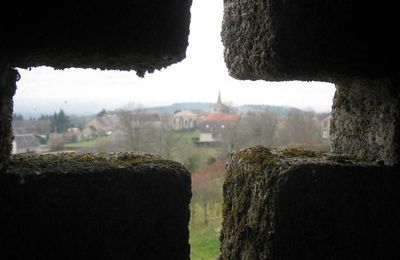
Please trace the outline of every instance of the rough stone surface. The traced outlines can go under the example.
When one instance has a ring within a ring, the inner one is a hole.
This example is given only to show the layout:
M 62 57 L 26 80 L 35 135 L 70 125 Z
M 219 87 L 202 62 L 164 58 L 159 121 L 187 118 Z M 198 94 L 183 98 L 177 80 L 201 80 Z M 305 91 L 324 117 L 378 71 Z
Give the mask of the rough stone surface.
M 188 242 L 189 205 L 191 196 L 191 177 L 182 165 L 153 155 L 125 153 L 121 154 L 70 154 L 31 156 L 12 156 L 8 173 L 0 175 L 0 259 L 189 259 L 190 249 Z
M 12 146 L 12 119 L 13 103 L 12 98 L 15 93 L 16 89 L 16 82 L 19 78 L 18 72 L 14 69 L 9 68 L 5 66 L 0 63 L 0 174 L 7 167 L 8 157 L 11 152 Z
M 331 124 L 331 129 L 332 151 L 338 153 L 344 153 L 363 160 L 382 161 L 386 164 L 399 164 L 400 160 L 400 93 L 396 91 L 397 83 L 390 80 L 359 80 L 355 79 L 338 83 L 333 105 L 333 116 Z
M 151 71 L 165 67 L 181 60 L 185 57 L 185 53 L 188 42 L 191 0 L 120 0 L 111 2 L 103 0 L 92 1 L 63 0 L 53 4 L 38 2 L 26 3 L 22 5 L 16 2 L 9 2 L 6 9 L 0 17 L 3 35 L 0 45 L 0 57 L 4 57 L 11 66 L 24 68 L 44 65 L 56 68 L 67 68 L 72 67 L 129 70 L 135 70 L 141 75 L 146 71 Z
M 400 212 L 398 205 L 400 178 L 399 169 L 370 163 L 356 162 L 344 156 L 335 156 L 293 149 L 281 151 L 272 151 L 264 147 L 254 147 L 233 152 L 227 166 L 227 174 L 224 191 L 223 225 L 221 235 L 221 259 L 397 259 L 400 255 L 400 250 L 395 238 L 400 234 L 400 226 L 399 222 Z
M 224 0 L 224 17 L 222 31 L 222 37 L 225 48 L 225 59 L 230 75 L 236 78 L 253 80 L 262 79 L 271 81 L 292 80 L 316 80 L 333 82 L 341 78 L 362 77 L 375 78 L 385 76 L 397 76 L 396 65 L 399 54 L 398 50 L 399 40 L 396 33 L 397 29 L 397 10 L 394 3 L 379 4 L 375 2 L 336 0 L 310 0 L 306 2 L 294 0 Z

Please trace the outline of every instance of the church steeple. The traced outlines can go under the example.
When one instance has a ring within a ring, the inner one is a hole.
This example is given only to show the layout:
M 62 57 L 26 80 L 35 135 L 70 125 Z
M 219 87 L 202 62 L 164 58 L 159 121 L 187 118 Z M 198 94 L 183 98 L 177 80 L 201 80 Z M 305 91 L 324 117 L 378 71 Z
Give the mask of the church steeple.
M 215 113 L 228 113 L 229 109 L 228 111 L 227 105 L 226 107 L 222 102 L 221 93 L 220 89 L 218 95 L 217 103 L 213 105 L 212 112 Z
M 217 104 L 224 104 L 222 102 L 221 95 L 221 91 L 219 90 L 217 102 Z

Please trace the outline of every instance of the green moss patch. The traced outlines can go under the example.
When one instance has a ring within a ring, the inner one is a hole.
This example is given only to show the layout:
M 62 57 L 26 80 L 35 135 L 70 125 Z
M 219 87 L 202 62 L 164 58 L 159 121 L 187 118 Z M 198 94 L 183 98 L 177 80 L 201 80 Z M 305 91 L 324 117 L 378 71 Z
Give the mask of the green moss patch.
M 323 153 L 317 151 L 305 150 L 298 148 L 287 148 L 282 151 L 282 155 L 285 157 L 289 158 L 298 157 L 306 157 L 317 158 L 321 158 L 323 155 Z
M 58 153 L 60 154 L 24 155 L 15 155 L 11 157 L 9 172 L 22 175 L 29 174 L 39 174 L 52 172 L 63 173 L 72 173 L 76 172 L 81 173 L 86 169 L 90 172 L 101 169 L 129 168 L 143 164 L 156 163 L 162 165 L 182 167 L 179 163 L 171 161 L 165 160 L 161 157 L 153 154 L 143 153 L 100 153 L 96 154 L 84 153 Z
M 249 148 L 243 149 L 233 153 L 233 156 L 239 158 L 239 160 L 250 166 L 256 170 L 260 170 L 264 168 L 269 165 L 274 164 L 279 160 L 277 154 L 273 153 L 272 150 L 266 147 L 262 146 L 257 146 Z

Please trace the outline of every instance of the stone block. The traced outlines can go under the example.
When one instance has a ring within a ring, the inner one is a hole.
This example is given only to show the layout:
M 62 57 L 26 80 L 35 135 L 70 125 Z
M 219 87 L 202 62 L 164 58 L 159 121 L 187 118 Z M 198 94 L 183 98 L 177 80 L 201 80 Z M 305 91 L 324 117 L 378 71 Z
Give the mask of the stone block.
M 37 2 L 20 3 L 14 2 L 9 3 L 0 18 L 0 23 L 3 29 L 3 35 L 0 45 L 0 55 L 9 66 L 25 68 L 45 65 L 60 69 L 72 67 L 129 70 L 136 70 L 140 76 L 146 72 L 162 68 L 182 60 L 185 56 L 189 32 L 191 0 L 168 0 L 164 1 L 152 0 L 120 0 L 111 2 L 103 0 L 95 1 L 62 0 L 52 4 Z
M 400 180 L 399 169 L 351 160 L 342 156 L 332 156 L 315 152 L 303 151 L 296 149 L 278 151 L 259 146 L 238 151 L 233 153 L 227 165 L 227 175 L 224 187 L 224 199 L 223 226 L 221 234 L 221 259 L 397 259 L 400 255 L 400 249 L 396 241 L 400 233 L 398 198 L 400 197 Z
M 398 165 L 400 162 L 400 94 L 396 89 L 398 85 L 396 81 L 388 80 L 369 80 L 351 79 L 353 80 L 342 81 L 336 85 L 337 89 L 334 99 L 330 132 L 332 148 L 333 153 L 346 154 L 360 160 L 379 161 L 389 165 Z
M 12 156 L 7 174 L 0 174 L 0 259 L 189 259 L 190 252 L 188 224 L 190 216 L 189 207 L 191 196 L 191 180 L 190 175 L 181 164 L 165 160 L 155 155 L 143 154 L 122 153 L 120 154 L 71 154 L 24 156 Z
M 396 65 L 399 56 L 398 48 L 399 40 L 396 35 L 397 27 L 397 10 L 394 3 L 388 4 L 380 4 L 375 2 L 335 0 L 311 0 L 307 1 L 287 0 L 224 0 L 224 16 L 222 32 L 222 37 L 225 48 L 224 55 L 230 75 L 239 79 L 278 81 L 297 80 L 308 80 L 333 82 L 339 79 L 357 77 L 378 78 L 384 76 L 397 76 Z

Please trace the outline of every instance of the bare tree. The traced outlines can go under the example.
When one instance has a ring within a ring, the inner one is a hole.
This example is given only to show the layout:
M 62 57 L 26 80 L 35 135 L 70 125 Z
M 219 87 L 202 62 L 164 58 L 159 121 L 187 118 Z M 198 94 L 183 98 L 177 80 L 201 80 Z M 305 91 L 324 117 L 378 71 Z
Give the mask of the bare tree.
M 121 146 L 122 145 L 128 150 L 134 151 L 138 151 L 143 150 L 146 142 L 146 136 L 145 131 L 146 133 L 145 116 L 145 110 L 141 108 L 137 108 L 134 110 L 122 110 L 116 111 L 119 119 L 119 131 L 120 129 L 119 135 L 123 136 L 119 138 L 122 142 Z
M 240 146 L 241 142 L 240 133 L 241 132 L 240 125 L 241 127 L 240 121 L 235 121 L 237 122 L 228 122 L 224 123 L 224 127 L 222 137 L 223 145 L 225 152 L 229 153 Z
M 154 140 L 154 151 L 162 156 L 167 159 L 173 159 L 174 154 L 178 148 L 183 136 L 183 132 L 177 132 L 172 130 L 171 121 L 171 115 L 167 114 L 162 114 L 160 117 L 161 122 L 161 126 L 153 131 L 152 132 L 153 135 L 152 140 Z
M 224 178 L 225 170 L 224 172 L 225 164 L 225 160 L 221 160 L 213 164 L 197 169 L 192 175 L 192 189 L 193 195 L 192 200 L 193 207 L 194 209 L 196 204 L 202 207 L 203 214 L 204 225 L 208 225 L 209 217 L 209 208 L 211 208 L 213 204 L 222 204 L 222 186 Z M 194 225 L 194 217 L 192 220 Z M 195 212 L 191 213 L 195 215 Z
M 292 109 L 287 115 L 285 119 L 281 124 L 280 131 L 280 140 L 282 144 L 311 144 L 316 143 L 320 141 L 320 131 L 316 122 L 315 117 L 315 113 L 310 111 L 303 111 L 296 109 Z
M 145 109 L 139 108 L 132 110 L 120 110 L 117 112 L 119 119 L 119 130 L 117 134 L 118 136 L 118 143 L 126 149 L 124 150 L 152 152 L 159 154 L 167 159 L 172 159 L 175 152 L 184 133 L 173 132 L 169 124 L 170 120 L 169 115 L 163 115 L 159 118 L 157 114 L 157 122 L 151 121 L 151 117 L 156 114 L 147 113 Z
M 267 110 L 259 111 L 249 113 L 241 122 L 242 136 L 244 136 L 244 145 L 248 146 L 260 144 L 270 146 L 274 143 L 274 139 L 277 127 L 277 119 L 276 114 L 272 112 Z

